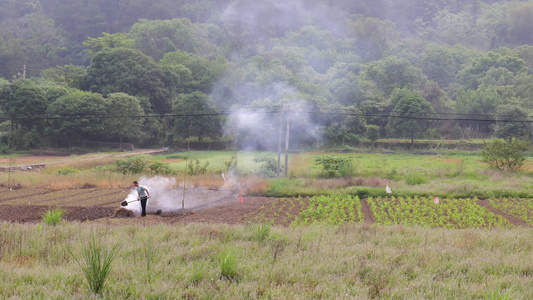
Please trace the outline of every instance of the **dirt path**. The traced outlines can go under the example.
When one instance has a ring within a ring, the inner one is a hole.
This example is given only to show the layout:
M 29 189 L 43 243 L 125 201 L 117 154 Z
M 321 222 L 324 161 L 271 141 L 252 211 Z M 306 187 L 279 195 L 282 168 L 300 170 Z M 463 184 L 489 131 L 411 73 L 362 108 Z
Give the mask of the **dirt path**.
M 490 205 L 489 200 L 477 200 L 477 204 L 487 209 L 497 215 L 500 215 L 508 220 L 512 225 L 525 227 L 529 227 L 528 223 L 513 216 L 504 212 L 502 212 L 494 208 Z
M 365 199 L 361 199 L 362 210 L 364 218 L 364 224 L 370 225 L 374 223 L 375 221 L 374 217 L 369 206 L 366 197 Z
M 0 169 L 7 169 L 11 167 L 13 169 L 20 169 L 24 170 L 29 169 L 26 167 L 32 167 L 34 168 L 43 167 L 50 164 L 54 164 L 65 163 L 73 161 L 80 161 L 96 159 L 108 157 L 121 157 L 133 155 L 163 153 L 164 149 L 138 149 L 133 151 L 104 154 L 85 154 L 79 155 L 57 156 L 50 156 L 30 155 L 14 157 L 12 162 L 10 158 L 0 158 Z

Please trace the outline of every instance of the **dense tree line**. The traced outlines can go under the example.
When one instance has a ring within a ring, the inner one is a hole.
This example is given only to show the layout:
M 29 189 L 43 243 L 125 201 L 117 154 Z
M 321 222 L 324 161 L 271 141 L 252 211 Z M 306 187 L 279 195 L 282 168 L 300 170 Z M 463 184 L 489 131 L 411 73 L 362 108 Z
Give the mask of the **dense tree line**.
M 299 146 L 327 145 L 356 145 L 368 133 L 368 137 L 449 138 L 532 136 L 528 117 L 533 107 L 533 42 L 532 27 L 533 1 L 473 0 L 410 0 L 406 1 L 336 0 L 263 1 L 154 0 L 72 0 L 67 3 L 57 0 L 0 0 L 0 116 L 5 120 L 0 127 L 12 134 L 1 137 L 0 142 L 20 148 L 42 146 L 50 136 L 108 141 L 167 144 L 192 136 L 202 140 L 237 139 L 241 145 L 251 142 L 257 145 L 275 144 L 279 119 L 277 115 L 283 107 L 292 122 L 293 142 Z

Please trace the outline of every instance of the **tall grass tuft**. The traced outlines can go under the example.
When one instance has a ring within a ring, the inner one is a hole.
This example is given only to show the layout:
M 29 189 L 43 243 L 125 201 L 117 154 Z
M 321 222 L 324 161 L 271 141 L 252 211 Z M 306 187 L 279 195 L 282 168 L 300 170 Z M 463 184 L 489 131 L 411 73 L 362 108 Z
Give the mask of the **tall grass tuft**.
M 101 247 L 100 240 L 97 244 L 94 234 L 92 239 L 84 250 L 81 261 L 77 259 L 72 252 L 70 252 L 82 270 L 86 278 L 88 287 L 92 293 L 101 295 L 105 286 L 106 280 L 111 270 L 111 265 L 119 250 L 119 243 L 115 244 L 109 252 Z
M 254 226 L 253 234 L 252 235 L 252 239 L 254 239 L 261 242 L 263 241 L 269 236 L 271 228 L 270 224 L 266 223 L 262 224 L 258 224 Z
M 220 252 L 219 257 L 220 266 L 221 274 L 221 278 L 223 277 L 231 280 L 238 279 L 239 274 L 237 267 L 237 253 L 235 249 L 230 248 L 226 248 Z
M 43 220 L 47 225 L 54 226 L 60 223 L 62 219 L 62 217 L 65 212 L 62 208 L 57 208 L 52 210 L 49 209 L 43 216 Z

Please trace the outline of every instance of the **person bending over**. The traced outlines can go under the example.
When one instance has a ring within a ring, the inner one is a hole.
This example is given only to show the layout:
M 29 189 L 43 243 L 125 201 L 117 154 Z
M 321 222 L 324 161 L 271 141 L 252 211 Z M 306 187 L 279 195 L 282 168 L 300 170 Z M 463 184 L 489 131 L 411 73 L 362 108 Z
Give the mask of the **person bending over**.
M 146 208 L 147 200 L 150 195 L 149 191 L 145 186 L 139 185 L 140 184 L 136 181 L 133 182 L 139 197 L 141 204 L 142 209 L 142 213 L 141 216 L 144 217 L 146 216 Z

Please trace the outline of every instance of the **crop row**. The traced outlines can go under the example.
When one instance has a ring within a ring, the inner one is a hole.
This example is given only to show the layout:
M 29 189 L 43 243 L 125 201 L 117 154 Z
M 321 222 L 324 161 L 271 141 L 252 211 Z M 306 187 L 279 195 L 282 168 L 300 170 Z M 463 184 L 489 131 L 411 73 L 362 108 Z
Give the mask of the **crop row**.
M 51 192 L 50 190 L 44 189 L 24 189 L 12 190 L 6 189 L 2 189 L 1 188 L 0 193 L 3 196 L 0 200 L 0 202 L 5 202 L 9 200 L 13 200 L 18 199 L 25 198 L 33 196 L 46 194 Z
M 533 201 L 526 199 L 488 199 L 491 206 L 503 212 L 513 216 L 528 223 L 528 224 L 533 225 Z
M 243 220 L 255 223 L 268 223 L 278 225 L 290 225 L 300 213 L 307 205 L 307 200 L 300 198 L 282 198 L 278 199 L 274 199 L 267 202 L 257 210 L 245 216 Z
M 23 204 L 43 205 L 58 206 L 92 206 L 93 199 L 98 199 L 111 193 L 121 193 L 118 191 L 91 189 L 80 189 L 76 190 L 66 190 L 51 192 L 44 194 L 38 194 L 26 197 L 19 198 L 7 201 L 6 204 L 18 205 Z M 100 204 L 110 202 L 106 200 L 107 201 L 100 201 Z
M 321 223 L 333 225 L 348 223 L 363 223 L 363 215 L 361 202 L 358 196 L 344 195 L 334 195 L 332 196 L 316 196 L 309 199 L 309 203 L 306 209 L 301 211 L 300 215 L 296 217 L 293 223 L 295 225 L 306 225 L 316 223 Z
M 436 204 L 432 198 L 404 197 L 385 199 L 379 197 L 377 198 L 369 198 L 368 201 L 377 224 L 381 224 L 385 225 L 392 224 L 418 225 L 431 227 L 454 228 L 468 228 L 481 227 L 485 228 L 500 227 L 505 227 L 510 225 L 507 219 L 493 213 L 476 203 L 477 199 L 442 199 Z

